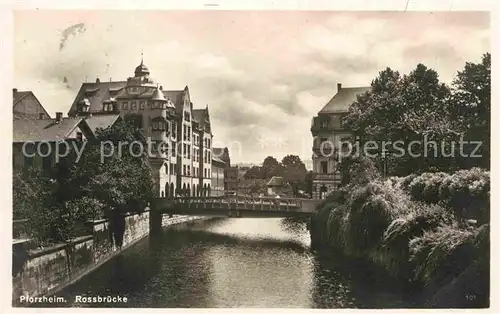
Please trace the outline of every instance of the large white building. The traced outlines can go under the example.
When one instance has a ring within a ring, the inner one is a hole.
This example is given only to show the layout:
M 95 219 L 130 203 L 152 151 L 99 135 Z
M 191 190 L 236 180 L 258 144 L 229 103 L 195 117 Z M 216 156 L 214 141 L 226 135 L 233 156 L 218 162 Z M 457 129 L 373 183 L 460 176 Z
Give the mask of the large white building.
M 153 171 L 153 177 L 156 188 L 155 194 L 159 197 L 169 197 L 175 195 L 195 196 L 200 195 L 210 195 L 211 185 L 211 152 L 213 135 L 211 131 L 210 118 L 207 105 L 204 109 L 194 109 L 187 86 L 181 90 L 164 90 L 160 84 L 151 80 L 149 68 L 142 62 L 135 68 L 134 76 L 122 81 L 101 82 L 98 78 L 95 82 L 83 83 L 68 113 L 69 117 L 80 116 L 118 114 L 127 121 L 132 121 L 137 127 L 142 129 L 146 137 L 151 138 L 154 155 L 149 158 Z M 166 143 L 170 149 L 163 150 L 156 147 L 161 142 Z
M 362 94 L 370 90 L 370 87 L 344 87 L 339 83 L 337 86 L 337 92 L 323 108 L 319 111 L 317 116 L 312 119 L 311 131 L 313 136 L 313 176 L 312 195 L 313 199 L 322 199 L 331 192 L 337 190 L 341 180 L 340 172 L 336 169 L 339 161 L 338 154 L 342 140 L 350 136 L 349 132 L 342 126 L 342 118 L 347 114 L 349 106 L 356 100 L 358 95 Z

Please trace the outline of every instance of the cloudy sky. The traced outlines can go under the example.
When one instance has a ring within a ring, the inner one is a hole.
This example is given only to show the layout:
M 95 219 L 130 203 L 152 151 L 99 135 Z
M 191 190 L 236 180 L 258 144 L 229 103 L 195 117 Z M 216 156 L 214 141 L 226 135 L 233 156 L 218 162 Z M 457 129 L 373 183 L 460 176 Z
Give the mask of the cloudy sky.
M 50 113 L 61 111 L 66 114 L 82 82 L 99 80 L 123 80 L 132 75 L 144 50 L 144 61 L 151 71 L 151 76 L 166 89 L 181 89 L 188 84 L 195 109 L 209 106 L 214 135 L 214 145 L 229 146 L 234 162 L 260 163 L 268 154 L 280 159 L 287 154 L 296 154 L 306 161 L 311 159 L 312 138 L 309 130 L 311 119 L 336 92 L 336 85 L 339 81 L 345 86 L 367 86 L 378 72 L 388 66 L 405 74 L 420 62 L 438 71 L 442 80 L 449 82 L 466 61 L 478 62 L 484 52 L 490 51 L 489 17 L 488 13 L 428 12 L 361 13 L 357 12 L 316 12 L 198 11 L 17 11 L 14 15 L 14 86 L 21 90 L 32 90 Z

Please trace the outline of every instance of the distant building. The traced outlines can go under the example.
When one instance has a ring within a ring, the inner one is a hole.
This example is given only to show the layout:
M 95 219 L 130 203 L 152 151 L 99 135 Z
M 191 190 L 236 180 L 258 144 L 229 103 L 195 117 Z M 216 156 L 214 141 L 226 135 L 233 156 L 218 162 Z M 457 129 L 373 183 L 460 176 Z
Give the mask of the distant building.
M 18 91 L 15 87 L 13 90 L 13 119 L 52 119 L 48 113 L 44 108 L 36 97 L 33 92 L 29 91 Z
M 280 195 L 284 193 L 285 183 L 283 178 L 279 176 L 273 176 L 267 184 L 266 183 L 267 189 L 267 194 L 271 196 L 278 195 Z
M 313 136 L 313 180 L 312 193 L 313 199 L 322 199 L 331 192 L 337 190 L 341 180 L 340 173 L 337 169 L 338 159 L 338 153 L 341 148 L 339 143 L 350 135 L 349 131 L 345 130 L 342 124 L 342 118 L 347 114 L 349 106 L 356 100 L 358 95 L 370 91 L 371 87 L 361 87 L 345 88 L 339 83 L 337 87 L 337 92 L 329 102 L 319 111 L 317 116 L 312 119 L 311 131 Z
M 237 166 L 231 166 L 229 151 L 227 147 L 221 148 L 215 148 L 214 146 L 213 151 L 214 157 L 218 157 L 220 159 L 225 163 L 224 180 L 225 180 L 224 187 L 224 192 L 238 192 L 238 183 L 239 171 Z
M 33 167 L 45 170 L 52 168 L 55 163 L 56 142 L 65 140 L 72 146 L 72 141 L 85 141 L 86 139 L 94 137 L 94 133 L 86 122 L 84 118 L 63 118 L 62 113 L 58 112 L 55 119 L 15 119 L 13 122 L 13 169 L 20 171 Z M 60 154 L 64 154 L 66 146 L 59 143 Z
M 212 168 L 211 179 L 212 185 L 211 196 L 223 196 L 224 194 L 224 178 L 225 180 L 224 174 L 226 166 L 224 160 L 223 162 L 220 158 L 214 157 L 212 159 Z

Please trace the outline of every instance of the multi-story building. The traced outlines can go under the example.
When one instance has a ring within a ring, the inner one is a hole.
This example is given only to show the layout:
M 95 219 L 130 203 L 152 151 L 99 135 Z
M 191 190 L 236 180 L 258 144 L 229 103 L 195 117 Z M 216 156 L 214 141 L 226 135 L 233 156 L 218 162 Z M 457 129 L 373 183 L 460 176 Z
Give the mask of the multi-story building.
M 238 178 L 239 170 L 237 166 L 231 166 L 229 152 L 228 147 L 222 148 L 213 148 L 213 152 L 214 156 L 219 158 L 225 163 L 224 178 L 225 181 L 224 186 L 224 191 L 229 192 L 237 192 L 238 188 Z
M 211 156 L 211 145 L 212 137 L 208 107 L 194 111 L 187 85 L 183 90 L 163 90 L 162 86 L 151 79 L 149 69 L 142 61 L 136 68 L 133 76 L 124 81 L 116 81 L 102 82 L 97 78 L 95 82 L 83 83 L 69 111 L 68 116 L 78 116 L 119 114 L 125 121 L 129 121 L 142 131 L 151 143 L 151 153 L 149 157 L 156 189 L 155 194 L 159 197 L 183 196 L 210 194 L 211 159 L 204 156 Z
M 341 181 L 341 177 L 337 167 L 339 161 L 338 154 L 342 140 L 349 137 L 349 132 L 343 127 L 342 122 L 343 117 L 347 114 L 349 106 L 356 101 L 358 95 L 362 94 L 370 90 L 370 87 L 351 87 L 345 88 L 339 83 L 337 86 L 337 92 L 323 108 L 319 111 L 317 116 L 312 119 L 311 131 L 313 136 L 313 178 L 312 193 L 313 199 L 322 199 L 328 194 L 337 189 Z
M 212 180 L 212 196 L 223 196 L 224 194 L 224 182 L 225 162 L 223 161 L 217 157 L 213 157 L 212 160 L 212 174 L 211 172 Z
M 15 87 L 13 90 L 13 119 L 52 119 L 48 113 L 44 108 L 36 97 L 33 92 L 29 91 L 18 91 Z

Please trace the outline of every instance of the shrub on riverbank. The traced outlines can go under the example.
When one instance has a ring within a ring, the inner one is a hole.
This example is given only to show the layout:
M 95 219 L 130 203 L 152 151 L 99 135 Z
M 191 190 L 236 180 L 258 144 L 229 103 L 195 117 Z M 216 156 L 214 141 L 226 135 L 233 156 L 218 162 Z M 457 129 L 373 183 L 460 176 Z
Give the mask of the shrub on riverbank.
M 355 184 L 346 185 L 333 201 L 328 199 L 321 203 L 317 214 L 313 217 L 311 235 L 313 241 L 320 241 L 348 256 L 369 260 L 385 268 L 387 272 L 395 277 L 434 287 L 441 287 L 462 273 L 473 264 L 480 264 L 482 269 L 487 269 L 489 261 L 489 227 L 485 225 L 478 227 L 468 226 L 466 222 L 452 206 L 464 195 L 470 195 L 489 210 L 489 191 L 484 191 L 489 185 L 489 173 L 472 169 L 452 174 L 438 173 L 400 178 L 381 179 L 359 185 Z M 443 190 L 453 191 L 448 198 L 442 198 L 445 194 L 435 192 Z M 468 189 L 460 188 L 455 182 L 468 182 Z

